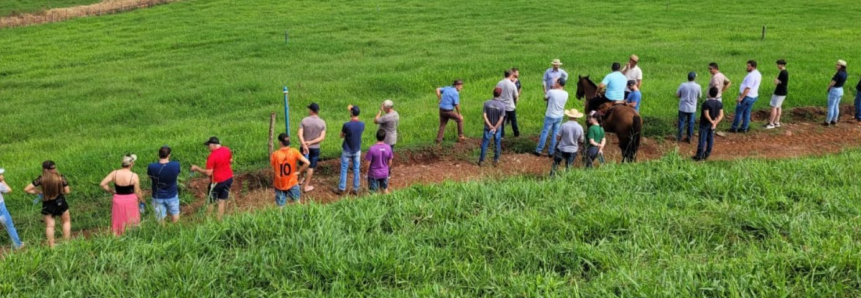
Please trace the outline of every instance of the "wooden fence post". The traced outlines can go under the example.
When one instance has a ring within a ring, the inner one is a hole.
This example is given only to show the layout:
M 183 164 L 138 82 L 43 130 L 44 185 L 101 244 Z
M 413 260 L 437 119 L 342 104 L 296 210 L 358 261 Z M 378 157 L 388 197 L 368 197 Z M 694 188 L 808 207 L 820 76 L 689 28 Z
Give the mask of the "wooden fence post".
M 276 117 L 276 113 L 272 112 L 270 115 L 269 136 L 269 150 L 270 156 L 274 150 L 274 134 Z

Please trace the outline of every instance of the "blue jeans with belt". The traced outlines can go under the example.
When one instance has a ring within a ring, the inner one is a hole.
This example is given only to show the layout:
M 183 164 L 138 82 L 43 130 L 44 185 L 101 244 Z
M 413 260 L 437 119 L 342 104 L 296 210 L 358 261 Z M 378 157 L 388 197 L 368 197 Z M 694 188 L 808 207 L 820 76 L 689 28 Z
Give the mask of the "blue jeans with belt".
M 0 225 L 4 226 L 11 239 L 13 244 L 16 249 L 21 247 L 22 243 L 19 238 L 18 234 L 11 217 L 4 203 L 0 201 Z
M 842 86 L 838 88 L 831 88 L 828 95 L 827 110 L 827 115 L 826 122 L 837 122 L 839 115 L 839 104 L 844 93 Z
M 735 112 L 735 116 L 731 127 L 733 130 L 740 129 L 745 131 L 749 130 L 749 126 L 752 108 L 758 97 L 752 97 L 746 96 L 742 101 L 737 104 Z

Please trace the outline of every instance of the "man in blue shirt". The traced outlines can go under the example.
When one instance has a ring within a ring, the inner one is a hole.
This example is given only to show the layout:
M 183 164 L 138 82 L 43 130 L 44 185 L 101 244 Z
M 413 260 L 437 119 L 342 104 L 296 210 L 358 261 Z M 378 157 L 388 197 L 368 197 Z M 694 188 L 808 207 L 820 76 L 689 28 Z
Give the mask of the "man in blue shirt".
M 460 110 L 459 101 L 459 92 L 463 87 L 463 81 L 458 79 L 453 82 L 452 86 L 441 87 L 436 89 L 436 94 L 438 98 L 439 108 L 439 128 L 436 140 L 437 145 L 441 143 L 443 138 L 446 126 L 449 120 L 453 120 L 457 123 L 458 137 L 458 142 L 465 140 L 463 133 L 463 118 Z
M 359 107 L 350 105 L 348 108 L 352 118 L 342 126 L 341 136 L 344 140 L 342 144 L 342 151 L 339 184 L 337 190 L 338 194 L 342 194 L 346 191 L 347 173 L 348 169 L 352 164 L 353 170 L 353 183 L 352 194 L 359 194 L 360 184 L 361 141 L 362 135 L 365 128 L 365 123 L 359 120 L 360 111 Z
M 567 81 L 568 79 L 568 75 L 566 71 L 559 67 L 564 64 L 559 59 L 554 59 L 551 63 L 552 67 L 546 70 L 543 77 L 543 89 L 546 94 L 554 85 L 557 80 L 561 78 Z
M 619 62 L 614 62 L 611 68 L 612 72 L 606 76 L 598 87 L 599 89 L 598 93 L 604 93 L 607 99 L 614 102 L 614 104 L 624 104 L 624 97 L 627 81 L 625 75 L 620 72 L 621 66 Z
M 155 214 L 159 222 L 163 222 L 168 213 L 171 217 L 171 221 L 175 223 L 179 220 L 180 212 L 180 204 L 178 194 L 177 179 L 181 171 L 180 163 L 176 161 L 170 161 L 171 152 L 171 148 L 166 145 L 159 149 L 159 161 L 148 164 L 147 174 L 152 184 L 153 205 L 155 210 Z
M 626 98 L 626 104 L 631 107 L 635 109 L 639 113 L 640 111 L 641 93 L 638 87 L 638 82 L 635 80 L 630 80 L 626 83 L 630 91 Z

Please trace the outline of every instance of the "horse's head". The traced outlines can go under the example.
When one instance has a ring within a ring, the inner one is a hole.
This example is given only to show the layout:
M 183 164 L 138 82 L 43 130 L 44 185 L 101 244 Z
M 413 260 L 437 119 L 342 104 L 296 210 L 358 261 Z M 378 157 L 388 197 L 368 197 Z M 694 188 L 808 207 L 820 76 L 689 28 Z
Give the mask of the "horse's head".
M 576 97 L 579 101 L 585 98 L 590 99 L 594 97 L 597 92 L 597 85 L 589 79 L 589 75 L 585 76 L 578 76 L 578 81 L 577 86 Z

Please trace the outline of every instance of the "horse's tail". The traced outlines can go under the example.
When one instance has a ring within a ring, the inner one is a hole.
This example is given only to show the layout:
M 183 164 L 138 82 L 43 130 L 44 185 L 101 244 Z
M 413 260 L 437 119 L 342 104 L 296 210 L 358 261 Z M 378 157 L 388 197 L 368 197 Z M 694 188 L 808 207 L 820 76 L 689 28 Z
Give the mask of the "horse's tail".
M 643 132 L 642 125 L 642 120 L 639 114 L 635 114 L 633 120 L 631 133 L 630 146 L 629 144 L 630 150 L 630 158 L 632 162 L 636 159 L 636 155 L 639 149 Z

